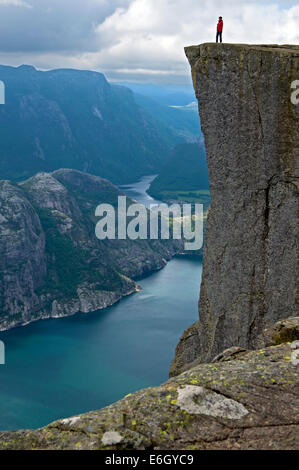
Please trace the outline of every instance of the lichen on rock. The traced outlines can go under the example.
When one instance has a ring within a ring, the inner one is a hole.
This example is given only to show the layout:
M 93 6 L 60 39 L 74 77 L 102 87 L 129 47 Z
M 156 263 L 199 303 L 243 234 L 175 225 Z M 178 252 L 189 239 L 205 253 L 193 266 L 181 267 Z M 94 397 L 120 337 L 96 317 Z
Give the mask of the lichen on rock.
M 39 430 L 11 432 L 0 432 L 0 449 L 50 449 L 54 450 L 79 449 L 99 450 L 196 449 L 298 449 L 299 422 L 298 367 L 292 362 L 291 357 L 293 350 L 290 342 L 246 353 L 235 356 L 235 360 L 198 365 L 193 368 L 157 387 L 145 389 L 129 395 L 121 400 L 103 409 L 67 419 L 61 419 Z
M 220 417 L 230 419 L 240 419 L 249 413 L 244 406 L 236 401 L 229 399 L 222 395 L 208 390 L 200 386 L 188 385 L 178 391 L 178 397 L 177 404 L 180 409 L 184 410 L 190 414 L 211 416 L 216 417 Z

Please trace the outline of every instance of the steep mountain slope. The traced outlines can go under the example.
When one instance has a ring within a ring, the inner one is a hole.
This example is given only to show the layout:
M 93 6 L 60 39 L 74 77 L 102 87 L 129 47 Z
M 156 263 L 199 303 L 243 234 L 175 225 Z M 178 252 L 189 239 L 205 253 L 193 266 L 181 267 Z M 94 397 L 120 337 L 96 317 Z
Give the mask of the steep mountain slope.
M 158 121 L 136 102 L 133 93 L 127 88 L 110 85 L 102 74 L 94 72 L 63 69 L 44 72 L 38 71 L 29 66 L 14 67 L 0 66 L 0 78 L 6 85 L 6 104 L 0 107 L 0 178 L 20 180 L 32 175 L 39 171 L 52 171 L 61 167 L 77 169 L 107 178 L 117 183 L 133 181 L 143 175 L 157 172 L 169 150 L 175 143 L 182 140 L 171 127 Z
M 183 250 L 181 241 L 113 240 L 97 240 L 95 233 L 96 222 L 100 219 L 95 217 L 95 209 L 100 203 L 117 204 L 118 196 L 122 194 L 116 187 L 106 180 L 74 170 L 59 170 L 52 173 L 40 173 L 23 182 L 18 186 L 8 181 L 0 181 L 0 329 L 6 329 L 41 318 L 66 316 L 80 311 L 85 313 L 103 308 L 116 302 L 122 297 L 138 290 L 138 286 L 132 279 L 145 275 L 154 270 L 162 268 L 173 255 Z

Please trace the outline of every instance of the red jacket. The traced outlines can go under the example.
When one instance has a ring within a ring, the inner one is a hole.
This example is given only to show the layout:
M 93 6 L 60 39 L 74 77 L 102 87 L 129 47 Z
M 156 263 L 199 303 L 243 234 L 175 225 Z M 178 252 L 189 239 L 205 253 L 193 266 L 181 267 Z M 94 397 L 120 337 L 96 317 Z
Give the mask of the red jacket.
M 223 20 L 219 20 L 217 27 L 217 31 L 223 31 Z

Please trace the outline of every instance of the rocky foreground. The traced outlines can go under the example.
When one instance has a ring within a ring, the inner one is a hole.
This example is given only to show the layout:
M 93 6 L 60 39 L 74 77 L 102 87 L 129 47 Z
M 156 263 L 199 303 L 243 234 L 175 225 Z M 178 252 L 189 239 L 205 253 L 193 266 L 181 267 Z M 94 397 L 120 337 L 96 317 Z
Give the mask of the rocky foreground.
M 278 323 L 274 328 L 266 330 L 264 336 L 265 344 L 273 344 L 257 351 L 248 351 L 238 347 L 231 348 L 218 356 L 210 364 L 201 364 L 170 380 L 159 387 L 139 391 L 106 408 L 79 416 L 59 420 L 42 429 L 34 431 L 0 432 L 0 449 L 20 449 L 81 450 L 182 449 L 186 450 L 205 449 L 299 449 L 299 399 L 298 395 L 299 317 Z

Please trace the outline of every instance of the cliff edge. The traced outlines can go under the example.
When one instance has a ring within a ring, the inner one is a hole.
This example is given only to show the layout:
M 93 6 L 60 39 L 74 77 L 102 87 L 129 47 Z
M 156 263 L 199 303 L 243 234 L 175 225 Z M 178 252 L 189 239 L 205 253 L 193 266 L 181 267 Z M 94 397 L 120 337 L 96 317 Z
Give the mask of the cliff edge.
M 299 77 L 299 46 L 259 46 L 224 44 L 209 44 L 187 47 L 185 51 L 191 65 L 193 82 L 198 101 L 202 130 L 204 134 L 209 172 L 211 197 L 211 206 L 208 218 L 205 244 L 203 273 L 199 306 L 199 321 L 185 332 L 176 350 L 176 356 L 171 368 L 171 375 L 175 375 L 198 362 L 205 362 L 232 345 L 253 349 L 259 347 L 259 338 L 264 327 L 298 312 L 298 262 L 296 238 L 298 238 L 298 204 L 299 108 L 291 103 L 291 83 Z
M 59 420 L 41 429 L 32 431 L 26 430 L 15 432 L 0 432 L 0 450 L 151 450 L 170 449 L 189 450 L 216 449 L 220 450 L 259 449 L 299 449 L 298 421 L 299 411 L 298 388 L 299 318 L 290 318 L 265 332 L 265 340 L 269 346 L 257 351 L 246 351 L 240 348 L 232 348 L 214 359 L 211 364 L 201 364 L 157 387 L 145 389 L 129 395 L 108 407 L 82 415 Z

